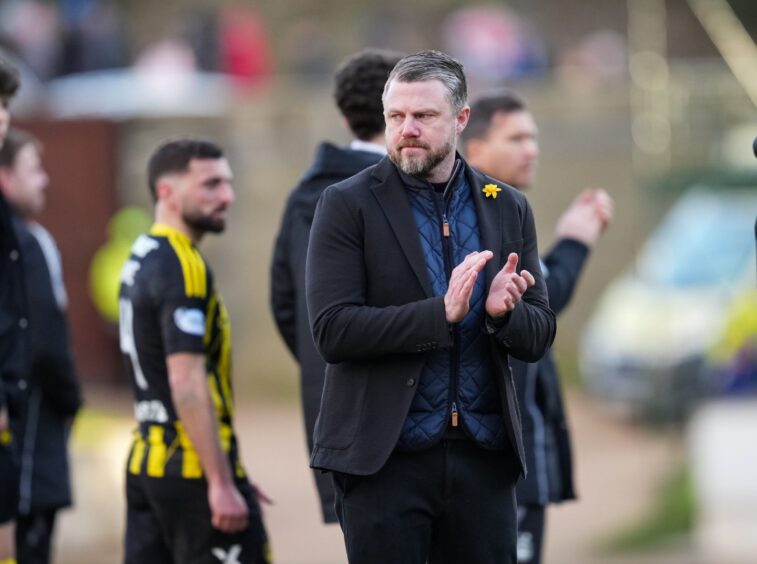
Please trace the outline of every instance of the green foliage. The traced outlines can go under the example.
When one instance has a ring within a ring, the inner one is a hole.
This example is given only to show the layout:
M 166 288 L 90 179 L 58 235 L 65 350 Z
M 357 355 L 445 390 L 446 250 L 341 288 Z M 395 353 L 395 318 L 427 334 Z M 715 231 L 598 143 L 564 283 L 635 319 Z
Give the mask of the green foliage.
M 689 471 L 684 464 L 672 472 L 661 485 L 655 497 L 655 502 L 648 515 L 639 522 L 614 534 L 606 541 L 602 543 L 601 549 L 607 553 L 627 553 L 647 551 L 659 548 L 690 533 L 696 521 L 696 502 L 692 479 Z

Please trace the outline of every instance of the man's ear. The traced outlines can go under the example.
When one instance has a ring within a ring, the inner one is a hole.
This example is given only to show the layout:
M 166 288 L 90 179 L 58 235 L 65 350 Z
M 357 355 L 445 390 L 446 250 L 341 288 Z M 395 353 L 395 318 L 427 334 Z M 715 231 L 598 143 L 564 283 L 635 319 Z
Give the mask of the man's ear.
M 170 178 L 166 177 L 162 177 L 157 181 L 155 189 L 156 191 L 156 196 L 158 201 L 170 199 L 172 195 L 175 190 L 174 184 Z
M 456 124 L 456 132 L 459 136 L 465 128 L 468 122 L 470 115 L 470 106 L 464 106 L 457 115 Z

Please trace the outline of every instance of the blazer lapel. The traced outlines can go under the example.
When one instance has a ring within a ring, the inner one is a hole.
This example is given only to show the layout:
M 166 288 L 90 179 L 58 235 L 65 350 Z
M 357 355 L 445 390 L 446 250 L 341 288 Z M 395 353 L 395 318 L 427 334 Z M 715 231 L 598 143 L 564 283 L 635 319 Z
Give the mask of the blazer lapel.
M 376 167 L 372 176 L 379 181 L 372 185 L 371 189 L 386 217 L 398 242 L 423 290 L 429 298 L 434 296 L 428 276 L 426 261 L 421 244 L 415 220 L 410 207 L 404 187 L 399 176 L 394 169 L 394 166 L 388 158 L 384 158 Z
M 487 249 L 492 251 L 494 255 L 493 259 L 488 262 L 485 268 L 486 285 L 487 289 L 495 276 L 504 264 L 500 255 L 502 247 L 503 220 L 502 203 L 494 198 L 487 198 L 482 190 L 486 184 L 493 183 L 490 179 L 468 165 L 466 169 L 467 179 L 470 185 L 476 208 L 481 239 L 482 250 Z

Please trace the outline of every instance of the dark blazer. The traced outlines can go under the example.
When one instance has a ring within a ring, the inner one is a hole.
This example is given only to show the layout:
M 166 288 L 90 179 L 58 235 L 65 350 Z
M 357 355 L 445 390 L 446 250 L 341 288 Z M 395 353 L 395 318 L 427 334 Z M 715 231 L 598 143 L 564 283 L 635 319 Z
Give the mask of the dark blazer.
M 399 173 L 388 157 L 350 179 L 328 188 L 319 202 L 311 232 L 306 271 L 306 292 L 310 320 L 317 348 L 328 364 L 311 460 L 312 467 L 363 475 L 373 474 L 381 468 L 395 447 L 417 386 L 427 351 L 452 346 L 452 336 L 446 321 L 443 296 L 433 296 L 418 232 Z M 482 244 L 495 254 L 484 271 L 487 288 L 512 251 L 520 255 L 519 269 L 527 269 L 536 277 L 536 284 L 525 293 L 524 298 L 501 323 L 481 328 L 490 335 L 490 346 L 508 434 L 524 471 L 525 467 L 518 408 L 512 376 L 508 364 L 508 354 L 527 361 L 537 361 L 553 342 L 556 321 L 549 307 L 539 261 L 533 215 L 525 197 L 516 190 L 482 174 L 463 163 L 474 196 Z M 503 188 L 496 199 L 483 197 L 482 188 L 491 182 Z

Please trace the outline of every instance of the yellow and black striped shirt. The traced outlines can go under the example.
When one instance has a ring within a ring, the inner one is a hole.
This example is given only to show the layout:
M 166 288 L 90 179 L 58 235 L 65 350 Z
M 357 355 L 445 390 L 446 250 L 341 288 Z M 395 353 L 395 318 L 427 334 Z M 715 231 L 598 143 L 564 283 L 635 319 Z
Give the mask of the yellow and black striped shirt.
M 227 311 L 214 287 L 212 273 L 188 237 L 180 232 L 164 225 L 155 224 L 148 235 L 142 235 L 135 241 L 130 258 L 122 269 L 120 295 L 120 342 L 127 369 L 132 378 L 135 400 L 135 413 L 138 423 L 128 460 L 128 472 L 160 478 L 166 476 L 192 479 L 203 478 L 203 473 L 199 458 L 178 417 L 171 396 L 166 361 L 168 355 L 181 352 L 205 354 L 208 385 L 215 405 L 221 443 L 238 478 L 244 477 L 233 427 L 234 410 L 231 377 L 231 330 Z

